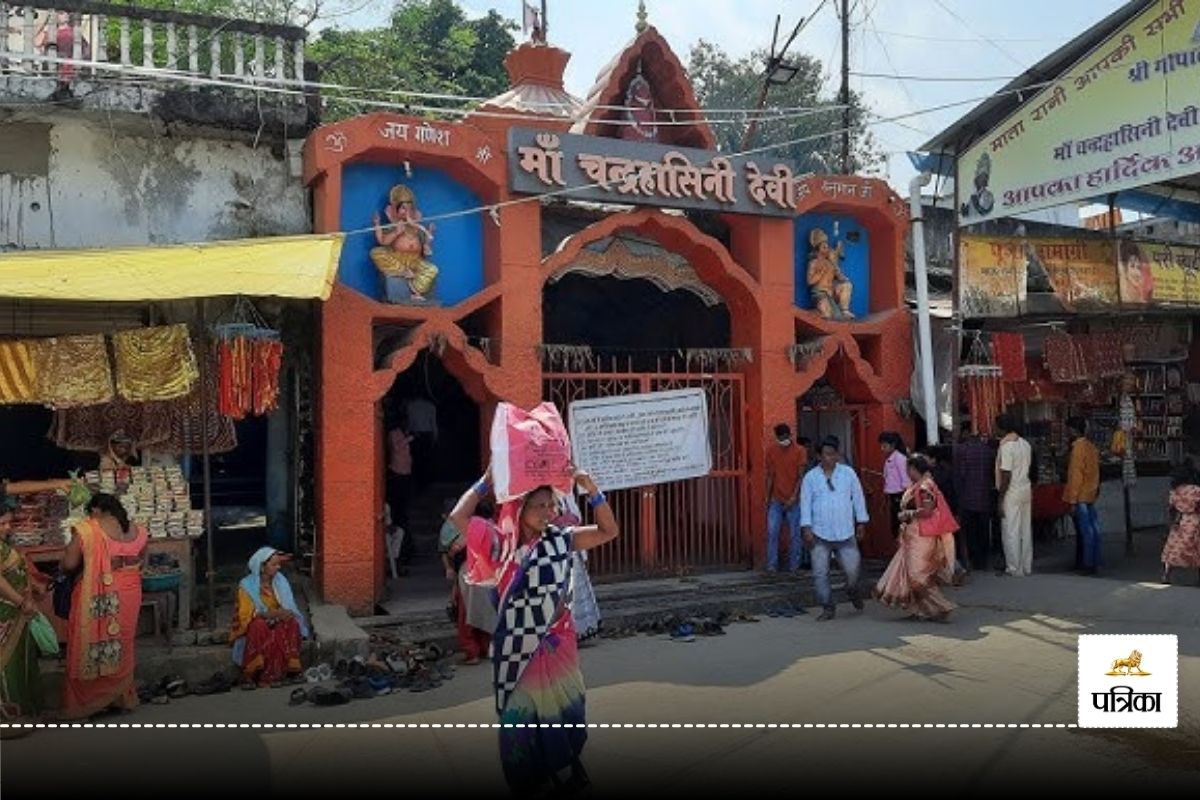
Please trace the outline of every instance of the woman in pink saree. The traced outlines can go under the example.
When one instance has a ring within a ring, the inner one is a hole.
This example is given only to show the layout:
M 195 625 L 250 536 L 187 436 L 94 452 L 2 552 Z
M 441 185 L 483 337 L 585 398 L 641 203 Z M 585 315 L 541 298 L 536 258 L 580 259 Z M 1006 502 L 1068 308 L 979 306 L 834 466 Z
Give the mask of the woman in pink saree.
M 951 583 L 954 577 L 955 547 L 953 534 L 959 527 L 933 478 L 931 465 L 922 455 L 909 458 L 907 467 L 911 481 L 901 500 L 899 517 L 901 524 L 897 551 L 874 589 L 874 596 L 883 604 L 908 610 L 917 619 L 945 621 L 956 606 L 941 593 L 940 585 Z
M 62 717 L 68 719 L 86 718 L 114 707 L 130 711 L 138 702 L 134 682 L 134 644 L 141 601 L 141 568 L 147 546 L 147 534 L 144 528 L 131 526 L 126 510 L 114 496 L 97 493 L 88 504 L 89 517 L 77 526 L 62 561 L 62 568 L 69 573 L 81 570 L 73 592 L 68 625 L 67 658 Z

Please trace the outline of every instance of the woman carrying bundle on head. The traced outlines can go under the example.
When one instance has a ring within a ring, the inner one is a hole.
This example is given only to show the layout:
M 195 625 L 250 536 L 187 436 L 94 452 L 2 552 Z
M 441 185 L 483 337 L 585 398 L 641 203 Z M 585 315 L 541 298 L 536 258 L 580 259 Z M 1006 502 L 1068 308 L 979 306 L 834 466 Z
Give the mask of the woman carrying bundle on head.
M 493 577 L 498 595 L 498 618 L 492 642 L 493 677 L 497 711 L 503 726 L 500 730 L 501 759 L 507 783 L 516 792 L 535 792 L 548 781 L 562 786 L 561 772 L 571 770 L 567 784 L 578 789 L 588 782 L 579 758 L 585 742 L 585 690 L 579 664 L 576 626 L 571 610 L 570 588 L 574 554 L 607 543 L 619 536 L 618 524 L 603 494 L 589 475 L 578 471 L 573 481 L 586 495 L 595 516 L 595 525 L 561 528 L 551 523 L 559 514 L 559 499 L 548 485 L 500 505 L 497 525 L 471 525 L 479 501 L 492 493 L 490 467 L 477 484 L 462 496 L 450 517 L 468 539 L 469 559 L 474 562 L 474 581 Z

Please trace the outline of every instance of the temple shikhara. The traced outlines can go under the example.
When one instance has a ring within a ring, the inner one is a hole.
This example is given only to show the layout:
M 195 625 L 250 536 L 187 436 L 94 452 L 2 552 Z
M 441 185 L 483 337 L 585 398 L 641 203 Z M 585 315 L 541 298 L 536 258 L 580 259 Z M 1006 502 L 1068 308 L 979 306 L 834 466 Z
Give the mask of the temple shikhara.
M 594 553 L 590 567 L 596 575 L 665 574 L 763 564 L 766 542 L 764 459 L 774 425 L 784 421 L 802 436 L 836 435 L 864 480 L 874 521 L 863 550 L 883 556 L 891 551 L 876 438 L 884 430 L 912 433 L 907 404 L 913 351 L 903 278 L 907 207 L 883 181 L 852 176 L 803 175 L 768 151 L 744 155 L 720 152 L 680 60 L 657 30 L 641 20 L 634 39 L 602 71 L 582 101 L 563 89 L 569 53 L 535 38 L 506 57 L 512 87 L 457 123 L 375 113 L 323 126 L 311 133 L 304 152 L 305 178 L 314 194 L 316 232 L 348 232 L 332 297 L 321 307 L 317 486 L 318 526 L 316 573 L 323 598 L 368 614 L 382 595 L 386 578 L 386 432 L 401 417 L 413 439 L 414 479 L 419 485 L 466 485 L 483 469 L 491 418 L 498 400 L 528 408 L 548 399 L 562 409 L 581 399 L 699 387 L 706 392 L 713 469 L 707 477 L 611 493 L 624 535 Z

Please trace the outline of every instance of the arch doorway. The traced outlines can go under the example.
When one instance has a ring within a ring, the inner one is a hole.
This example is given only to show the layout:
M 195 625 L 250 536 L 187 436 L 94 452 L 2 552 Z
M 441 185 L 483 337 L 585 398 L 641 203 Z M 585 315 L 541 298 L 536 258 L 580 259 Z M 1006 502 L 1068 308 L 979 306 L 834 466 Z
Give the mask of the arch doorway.
M 571 402 L 590 398 L 639 394 L 687 388 L 704 388 L 708 399 L 710 443 L 714 468 L 707 477 L 609 493 L 610 502 L 624 533 L 620 539 L 595 551 L 588 569 L 598 576 L 628 576 L 749 566 L 751 557 L 748 519 L 744 381 L 732 342 L 732 319 L 723 297 L 699 280 L 687 260 L 650 241 L 613 236 L 583 247 L 577 258 L 549 277 L 543 294 L 544 396 L 556 404 L 565 417 Z
M 438 538 L 446 509 L 482 472 L 480 444 L 480 408 L 437 356 L 424 349 L 409 368 L 398 374 L 381 403 L 383 417 L 385 494 L 394 525 L 404 528 L 404 542 L 396 580 L 388 569 L 389 599 L 383 603 L 403 602 L 405 610 L 411 610 L 413 598 L 445 600 L 445 580 L 438 548 Z M 395 439 L 407 436 L 411 475 L 402 475 L 405 460 Z

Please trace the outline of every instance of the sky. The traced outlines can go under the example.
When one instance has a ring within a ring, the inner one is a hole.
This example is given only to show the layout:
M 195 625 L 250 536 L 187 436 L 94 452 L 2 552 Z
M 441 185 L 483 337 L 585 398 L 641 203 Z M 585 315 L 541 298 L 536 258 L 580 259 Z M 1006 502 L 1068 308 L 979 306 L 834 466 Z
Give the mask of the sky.
M 1122 5 L 1125 0 L 851 0 L 850 71 L 913 78 L 851 76 L 851 84 L 872 111 L 885 119 L 962 101 L 971 101 L 956 107 L 871 126 L 877 142 L 887 159 L 881 175 L 905 196 L 914 172 L 907 155 L 1012 78 Z M 735 57 L 769 46 L 776 15 L 782 15 L 781 31 L 787 31 L 822 4 L 821 0 L 647 0 L 648 21 L 660 31 L 686 65 L 689 49 L 700 39 L 714 42 Z M 635 35 L 637 0 L 547 0 L 550 42 L 572 53 L 566 74 L 567 90 L 584 97 L 598 73 Z M 835 96 L 840 78 L 840 32 L 834 8 L 841 0 L 827 0 L 793 43 L 793 50 L 818 58 L 825 66 L 828 93 Z M 339 28 L 383 25 L 392 4 L 377 0 L 359 12 L 337 20 Z M 493 9 L 519 22 L 522 0 L 458 0 L 471 16 Z M 954 81 L 932 81 L 919 78 L 950 78 Z M 747 108 L 758 98 L 746 98 Z

